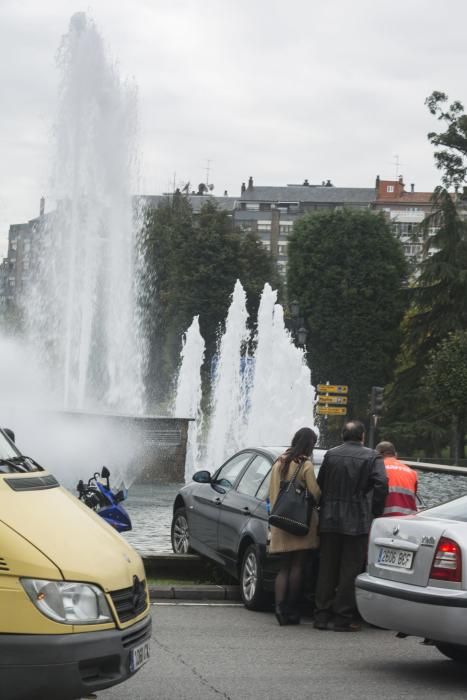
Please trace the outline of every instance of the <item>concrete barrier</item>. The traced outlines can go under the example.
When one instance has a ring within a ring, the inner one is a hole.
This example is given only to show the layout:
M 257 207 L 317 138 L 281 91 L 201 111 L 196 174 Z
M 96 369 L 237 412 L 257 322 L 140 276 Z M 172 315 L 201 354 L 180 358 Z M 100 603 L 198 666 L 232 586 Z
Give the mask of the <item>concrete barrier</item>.
M 193 583 L 195 579 L 207 580 L 218 577 L 214 573 L 216 566 L 209 560 L 197 555 L 187 554 L 162 553 L 157 555 L 151 554 L 142 554 L 147 578 L 156 580 L 148 585 L 150 597 L 153 601 L 183 600 L 188 601 L 192 600 L 203 601 L 239 601 L 241 598 L 239 586 L 228 583 Z M 160 584 L 156 581 L 166 579 L 174 579 L 177 583 Z M 221 577 L 230 578 L 225 574 L 219 569 Z
M 433 472 L 458 475 L 463 475 L 467 476 L 467 467 L 453 465 L 439 464 L 434 464 L 426 462 L 408 460 L 401 458 L 401 461 L 413 468 L 420 471 L 429 472 Z
M 227 585 L 210 585 L 206 584 L 194 585 L 187 585 L 179 584 L 167 586 L 161 586 L 150 583 L 148 587 L 151 601 L 166 601 L 170 600 L 197 601 L 239 601 L 241 598 L 239 586 Z
M 209 561 L 197 555 L 191 554 L 176 554 L 167 552 L 158 554 L 142 554 L 142 556 L 147 576 L 159 579 L 194 579 L 206 577 L 208 573 Z

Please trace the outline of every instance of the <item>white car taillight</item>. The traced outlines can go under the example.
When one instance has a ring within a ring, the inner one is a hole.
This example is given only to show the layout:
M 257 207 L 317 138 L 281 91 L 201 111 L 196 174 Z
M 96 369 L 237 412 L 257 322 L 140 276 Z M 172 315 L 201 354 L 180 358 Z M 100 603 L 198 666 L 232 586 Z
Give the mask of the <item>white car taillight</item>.
M 448 538 L 441 537 L 435 554 L 430 574 L 431 579 L 455 582 L 462 582 L 462 560 L 460 548 L 456 542 Z

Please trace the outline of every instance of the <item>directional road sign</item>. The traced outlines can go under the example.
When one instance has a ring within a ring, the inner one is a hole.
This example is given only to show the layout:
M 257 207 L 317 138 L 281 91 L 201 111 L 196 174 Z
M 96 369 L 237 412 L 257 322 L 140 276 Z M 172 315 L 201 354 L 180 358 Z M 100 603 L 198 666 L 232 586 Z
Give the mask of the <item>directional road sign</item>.
M 348 397 L 339 395 L 330 395 L 328 396 L 324 395 L 318 395 L 318 404 L 334 404 L 347 405 L 348 401 Z
M 347 415 L 347 408 L 338 406 L 324 406 L 318 405 L 316 410 L 318 414 L 323 415 Z
M 321 393 L 346 394 L 348 393 L 348 385 L 338 385 L 318 384 L 317 390 Z

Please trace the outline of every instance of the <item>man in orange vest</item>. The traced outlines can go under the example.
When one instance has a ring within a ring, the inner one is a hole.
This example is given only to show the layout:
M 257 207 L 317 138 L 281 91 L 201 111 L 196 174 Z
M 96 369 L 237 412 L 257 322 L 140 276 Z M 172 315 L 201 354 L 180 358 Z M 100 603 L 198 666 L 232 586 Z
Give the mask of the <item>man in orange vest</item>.
M 383 516 L 400 516 L 413 514 L 417 513 L 417 504 L 416 500 L 417 486 L 417 472 L 398 460 L 394 445 L 390 441 L 379 442 L 375 449 L 384 459 L 385 468 L 388 479 L 388 494 L 386 498 Z

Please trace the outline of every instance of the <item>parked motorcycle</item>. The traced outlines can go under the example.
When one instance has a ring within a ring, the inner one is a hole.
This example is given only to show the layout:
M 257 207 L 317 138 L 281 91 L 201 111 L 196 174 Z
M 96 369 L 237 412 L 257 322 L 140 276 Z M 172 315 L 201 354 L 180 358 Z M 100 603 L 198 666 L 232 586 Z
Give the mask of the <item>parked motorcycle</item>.
M 88 481 L 86 485 L 81 479 L 77 486 L 79 499 L 95 512 L 119 532 L 128 531 L 132 529 L 131 519 L 121 502 L 127 498 L 127 492 L 122 490 L 116 492 L 112 491 L 109 480 L 110 476 L 109 470 L 104 465 L 100 475 L 97 471 Z M 101 478 L 105 480 L 105 484 L 100 481 Z

